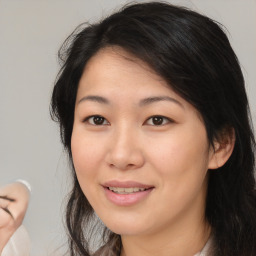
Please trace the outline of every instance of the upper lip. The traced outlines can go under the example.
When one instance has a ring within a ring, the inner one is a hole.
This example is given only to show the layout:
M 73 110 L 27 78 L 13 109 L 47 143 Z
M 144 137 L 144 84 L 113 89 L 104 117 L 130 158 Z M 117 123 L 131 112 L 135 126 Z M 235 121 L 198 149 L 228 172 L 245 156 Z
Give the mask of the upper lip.
M 102 184 L 103 187 L 111 187 L 128 188 L 133 188 L 131 187 L 136 188 L 134 187 L 139 188 L 143 188 L 147 189 L 155 187 L 153 185 L 143 184 L 139 182 L 133 181 L 126 181 L 110 180 L 112 181 L 108 181 Z

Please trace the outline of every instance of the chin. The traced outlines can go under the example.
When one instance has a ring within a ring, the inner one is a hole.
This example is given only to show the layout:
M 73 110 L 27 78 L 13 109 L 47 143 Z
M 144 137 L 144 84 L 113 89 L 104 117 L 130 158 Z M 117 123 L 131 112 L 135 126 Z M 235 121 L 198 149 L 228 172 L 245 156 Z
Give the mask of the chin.
M 147 233 L 148 228 L 149 228 L 148 225 L 147 226 L 145 222 L 145 226 L 141 225 L 143 223 L 131 222 L 127 221 L 127 222 L 118 221 L 114 223 L 113 222 L 109 223 L 110 222 L 104 222 L 105 225 L 113 232 L 120 235 L 127 235 L 129 236 L 142 234 Z M 147 227 L 145 227 L 146 225 Z

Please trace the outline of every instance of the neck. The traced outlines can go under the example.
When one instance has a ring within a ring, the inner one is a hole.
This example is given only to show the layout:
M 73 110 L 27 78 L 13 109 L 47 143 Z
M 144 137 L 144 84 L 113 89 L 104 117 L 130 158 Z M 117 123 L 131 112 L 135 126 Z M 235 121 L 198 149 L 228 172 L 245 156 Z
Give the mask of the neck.
M 206 223 L 200 227 L 195 225 L 194 227 L 189 230 L 185 229 L 171 232 L 165 232 L 161 231 L 161 233 L 152 235 L 136 236 L 137 237 L 129 236 L 121 236 L 122 240 L 122 247 L 121 256 L 138 256 L 136 255 L 145 256 L 192 256 L 201 251 L 209 238 L 211 230 L 210 226 Z

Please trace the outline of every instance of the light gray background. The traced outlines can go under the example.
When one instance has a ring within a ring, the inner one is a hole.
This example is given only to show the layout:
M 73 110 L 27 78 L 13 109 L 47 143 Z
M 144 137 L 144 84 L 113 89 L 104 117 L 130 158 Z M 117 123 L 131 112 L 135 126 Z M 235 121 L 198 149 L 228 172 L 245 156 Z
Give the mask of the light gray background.
M 79 23 L 86 21 L 93 21 L 105 15 L 130 1 L 116 0 L 0 0 L 0 185 L 18 178 L 28 179 L 33 188 L 32 197 L 25 224 L 30 234 L 32 242 L 32 255 L 38 256 L 53 255 L 61 255 L 61 249 L 56 251 L 66 241 L 62 225 L 62 216 L 66 194 L 68 189 L 68 176 L 69 170 L 60 143 L 57 125 L 50 120 L 49 113 L 49 102 L 54 81 L 59 68 L 57 60 L 57 51 L 62 42 Z M 245 77 L 254 123 L 256 119 L 256 29 L 256 2 L 252 0 L 204 0 L 178 1 L 171 2 L 184 4 L 212 17 L 225 25 L 229 32 L 229 37 L 241 63 Z

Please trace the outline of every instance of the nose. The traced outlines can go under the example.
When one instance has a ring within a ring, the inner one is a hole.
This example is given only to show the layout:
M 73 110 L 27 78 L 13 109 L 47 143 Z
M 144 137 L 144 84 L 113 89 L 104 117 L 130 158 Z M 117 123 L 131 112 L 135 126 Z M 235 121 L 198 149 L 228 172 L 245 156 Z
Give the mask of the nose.
M 122 129 L 117 131 L 118 132 L 113 133 L 110 139 L 111 140 L 109 150 L 106 158 L 108 164 L 112 167 L 116 168 L 120 170 L 128 170 L 135 169 L 139 168 L 143 166 L 145 161 L 144 159 L 142 146 L 140 142 L 139 136 L 132 130 L 127 128 Z

